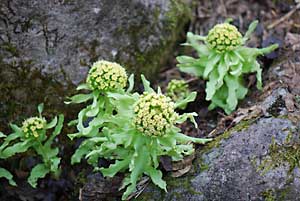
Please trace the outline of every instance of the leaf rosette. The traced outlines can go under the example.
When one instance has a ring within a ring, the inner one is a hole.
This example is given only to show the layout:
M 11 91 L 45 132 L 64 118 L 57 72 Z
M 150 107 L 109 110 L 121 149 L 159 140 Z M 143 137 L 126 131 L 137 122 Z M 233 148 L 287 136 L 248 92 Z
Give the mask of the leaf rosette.
M 199 57 L 195 58 L 188 56 L 181 56 L 177 57 L 178 65 L 179 69 L 184 72 L 189 73 L 207 80 L 206 85 L 206 100 L 211 101 L 209 108 L 209 110 L 219 107 L 229 114 L 236 109 L 239 100 L 244 99 L 248 91 L 248 90 L 244 85 L 244 80 L 243 76 L 248 73 L 256 73 L 256 77 L 257 81 L 256 85 L 258 89 L 262 89 L 262 77 L 261 79 L 262 70 L 258 61 L 256 60 L 258 56 L 270 53 L 276 49 L 278 45 L 274 44 L 264 48 L 250 48 L 245 46 L 246 41 L 249 39 L 251 34 L 255 29 L 259 21 L 255 21 L 250 24 L 247 32 L 243 36 L 238 32 L 237 28 L 227 22 L 222 24 L 218 24 L 209 31 L 208 36 L 202 36 L 194 34 L 190 32 L 187 33 L 187 42 L 183 45 L 190 46 L 196 50 Z
M 13 131 L 14 132 L 8 135 L 4 135 L 0 136 L 0 137 L 4 138 L 3 142 L 0 146 L 0 159 L 6 159 L 11 157 L 17 154 L 26 152 L 30 149 L 34 151 L 36 155 L 40 156 L 42 162 L 33 167 L 27 180 L 30 185 L 35 188 L 37 184 L 38 179 L 45 177 L 48 173 L 52 173 L 56 177 L 59 175 L 60 171 L 59 167 L 60 159 L 58 156 L 59 149 L 57 147 L 53 148 L 53 142 L 57 135 L 59 135 L 63 126 L 64 116 L 60 115 L 54 118 L 49 122 L 42 116 L 43 104 L 38 105 L 39 117 L 31 117 L 22 122 L 22 128 L 12 123 L 10 126 Z M 13 175 L 9 173 L 6 169 L 0 167 L 0 177 L 4 177 L 8 179 L 11 185 L 16 185 L 13 179 Z M 55 128 L 49 135 L 48 130 Z

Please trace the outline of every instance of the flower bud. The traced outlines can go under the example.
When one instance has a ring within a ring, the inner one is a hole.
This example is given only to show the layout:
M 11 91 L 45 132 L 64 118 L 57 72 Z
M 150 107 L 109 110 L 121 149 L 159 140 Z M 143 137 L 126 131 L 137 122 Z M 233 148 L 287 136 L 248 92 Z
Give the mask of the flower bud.
M 116 63 L 103 60 L 101 60 L 94 63 L 88 74 L 87 79 L 86 81 L 93 90 L 108 91 L 112 91 L 126 87 L 127 81 L 127 75 L 125 70 L 123 67 Z
M 185 98 L 190 92 L 189 93 L 188 84 L 183 80 L 176 80 L 174 79 L 169 82 L 166 90 L 167 92 L 167 96 L 169 96 L 173 101 L 177 101 L 177 100 Z
M 141 95 L 134 108 L 135 113 L 134 124 L 138 130 L 146 135 L 151 136 L 161 136 L 166 134 L 167 130 L 173 126 L 176 122 L 178 115 L 174 110 L 174 104 L 169 97 L 167 97 L 161 94 L 149 93 L 146 92 L 142 95 Z
M 221 52 L 229 51 L 234 49 L 242 44 L 242 36 L 240 32 L 238 31 L 236 27 L 228 23 L 224 23 L 222 24 L 218 24 L 213 27 L 209 32 L 206 41 L 210 48 L 214 49 L 218 52 L 223 53 Z
M 44 118 L 36 117 L 32 117 L 27 119 L 22 123 L 22 130 L 26 138 L 31 137 L 29 136 L 34 136 L 35 138 L 39 137 L 39 131 L 40 131 L 44 129 L 46 124 L 46 120 Z

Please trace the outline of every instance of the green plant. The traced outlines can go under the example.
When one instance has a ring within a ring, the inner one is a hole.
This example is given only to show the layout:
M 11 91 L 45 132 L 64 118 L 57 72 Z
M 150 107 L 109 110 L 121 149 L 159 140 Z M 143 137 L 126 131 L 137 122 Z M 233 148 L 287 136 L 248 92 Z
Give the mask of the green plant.
M 52 148 L 51 146 L 55 138 L 61 131 L 63 125 L 64 117 L 63 115 L 59 115 L 59 118 L 56 117 L 48 123 L 44 117 L 42 117 L 43 105 L 41 103 L 38 107 L 39 116 L 35 117 L 28 118 L 23 122 L 22 127 L 18 127 L 17 125 L 13 124 L 9 125 L 14 132 L 7 136 L 1 135 L 4 139 L 3 143 L 0 147 L 0 159 L 6 159 L 18 153 L 23 153 L 30 149 L 34 150 L 42 159 L 42 163 L 36 165 L 31 171 L 28 181 L 32 187 L 36 187 L 38 178 L 44 178 L 46 174 L 50 173 L 54 173 L 54 175 L 58 176 L 60 170 L 59 169 L 60 158 L 57 155 L 60 149 L 56 148 Z M 11 185 L 15 184 L 12 180 L 12 176 L 9 172 L 2 168 L 0 170 L 0 176 L 3 176 L 9 180 Z M 49 135 L 47 135 L 47 130 L 54 128 L 54 131 Z
M 196 96 L 195 92 L 191 93 L 186 99 L 173 103 L 170 98 L 163 95 L 159 88 L 157 93 L 150 87 L 150 83 L 142 76 L 145 92 L 141 95 L 137 93 L 130 93 L 133 86 L 133 78 L 129 83 L 129 90 L 110 91 L 103 94 L 109 102 L 109 107 L 115 112 L 103 112 L 101 116 L 97 115 L 82 129 L 77 133 L 68 135 L 71 139 L 81 137 L 85 138 L 72 157 L 72 164 L 80 162 L 84 155 L 87 159 L 88 163 L 94 166 L 96 171 L 99 170 L 106 176 L 112 177 L 119 172 L 130 170 L 123 181 L 122 189 L 128 186 L 122 198 L 125 199 L 135 190 L 138 179 L 144 174 L 148 175 L 156 185 L 165 190 L 166 190 L 166 183 L 162 179 L 162 173 L 158 168 L 160 156 L 166 155 L 171 156 L 173 160 L 181 160 L 184 156 L 193 153 L 194 149 L 190 142 L 205 143 L 211 139 L 202 139 L 190 137 L 180 133 L 180 129 L 175 126 L 176 123 L 182 123 L 189 118 L 196 124 L 193 117 L 197 115 L 196 113 L 191 113 L 179 115 L 174 110 L 188 102 L 193 101 Z M 107 168 L 98 168 L 98 158 L 104 158 L 114 162 Z
M 189 90 L 188 85 L 185 80 L 180 80 L 172 79 L 168 84 L 166 89 L 166 93 L 172 100 L 176 102 L 177 101 L 185 99 L 191 93 Z M 180 106 L 179 109 L 183 109 L 182 110 L 186 108 L 187 104 Z
M 70 101 L 66 101 L 65 104 L 76 103 L 85 103 L 92 100 L 93 101 L 89 104 L 78 113 L 78 118 L 68 124 L 71 125 L 76 124 L 78 133 L 72 134 L 68 134 L 70 138 L 81 136 L 82 137 L 88 137 L 94 133 L 100 128 L 98 125 L 98 121 L 102 122 L 101 118 L 110 115 L 114 112 L 114 107 L 111 103 L 111 98 L 107 96 L 108 92 L 128 93 L 133 89 L 131 84 L 130 85 L 126 92 L 125 92 L 124 88 L 126 87 L 128 81 L 131 83 L 133 82 L 133 74 L 128 78 L 125 69 L 117 63 L 101 60 L 94 63 L 91 68 L 89 72 L 85 83 L 78 86 L 76 90 L 86 90 L 91 92 L 87 94 L 78 94 L 70 97 Z M 80 158 L 74 158 L 73 156 L 71 160 L 72 164 L 80 161 Z M 84 122 L 89 121 L 87 120 L 92 119 L 88 127 L 84 127 Z
M 206 100 L 211 101 L 209 108 L 211 110 L 217 107 L 223 108 L 226 113 L 229 114 L 236 108 L 238 101 L 242 99 L 246 96 L 248 89 L 244 86 L 243 75 L 247 73 L 251 73 L 256 72 L 257 84 L 258 89 L 262 89 L 262 80 L 261 76 L 262 70 L 257 60 L 256 61 L 257 56 L 269 53 L 276 49 L 279 45 L 275 44 L 268 47 L 260 49 L 246 47 L 245 44 L 256 27 L 259 21 L 253 21 L 250 25 L 246 33 L 243 37 L 234 25 L 232 25 L 227 22 L 215 25 L 209 32 L 207 36 L 196 35 L 189 32 L 187 35 L 187 42 L 183 45 L 191 46 L 197 51 L 199 58 L 195 58 L 188 56 L 177 56 L 178 66 L 181 71 L 201 77 L 207 80 L 206 87 Z M 199 41 L 203 41 L 202 45 Z
M 16 186 L 16 184 L 13 179 L 13 175 L 7 170 L 3 168 L 0 167 L 0 178 L 6 178 L 8 181 L 10 185 L 15 186 Z M 8 137 L 1 132 L 0 133 L 0 138 L 5 138 Z

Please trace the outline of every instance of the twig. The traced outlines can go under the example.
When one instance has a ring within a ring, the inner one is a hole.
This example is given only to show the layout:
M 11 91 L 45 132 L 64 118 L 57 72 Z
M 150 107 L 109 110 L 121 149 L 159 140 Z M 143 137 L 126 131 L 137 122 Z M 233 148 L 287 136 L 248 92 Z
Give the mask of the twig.
M 291 17 L 291 16 L 296 10 L 300 8 L 300 3 L 298 3 L 293 9 L 283 16 L 268 26 L 267 29 L 271 29 L 273 28 L 284 21 Z
M 199 79 L 196 77 L 194 77 L 189 79 L 185 82 L 188 84 L 197 80 Z

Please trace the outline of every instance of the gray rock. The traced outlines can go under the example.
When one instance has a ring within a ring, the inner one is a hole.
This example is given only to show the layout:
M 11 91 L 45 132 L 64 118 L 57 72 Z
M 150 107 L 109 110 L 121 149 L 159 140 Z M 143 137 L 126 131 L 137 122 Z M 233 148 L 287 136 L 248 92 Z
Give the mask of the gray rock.
M 21 116 L 18 111 L 24 115 L 32 115 L 35 107 L 40 102 L 44 102 L 55 110 L 62 111 L 63 105 L 58 103 L 63 101 L 66 95 L 71 93 L 75 85 L 84 80 L 91 64 L 100 59 L 104 59 L 118 62 L 127 68 L 130 72 L 138 75 L 142 73 L 146 74 L 149 78 L 157 73 L 160 67 L 172 54 L 172 48 L 178 40 L 183 29 L 190 19 L 191 13 L 189 8 L 190 2 L 185 0 L 121 0 L 31 0 L 0 0 L 0 88 L 1 92 L 0 105 L 0 110 L 4 117 L 0 116 L 0 123 L 5 124 Z
M 96 0 L 86 1 L 80 0 L 72 1 L 66 0 L 62 1 L 36 0 L 25 1 L 21 0 L 1 0 L 1 12 L 0 31 L 1 45 L 0 52 L 2 56 L 1 60 L 5 63 L 17 62 L 21 60 L 28 60 L 33 61 L 33 66 L 41 69 L 43 74 L 52 74 L 58 80 L 65 82 L 69 80 L 76 84 L 84 79 L 91 63 L 101 58 L 120 62 L 133 72 L 141 72 L 151 75 L 157 71 L 161 62 L 165 61 L 165 57 L 170 51 L 183 27 L 189 21 L 189 10 L 186 4 L 179 0 L 174 1 L 156 0 L 134 0 L 130 1 L 106 0 Z
M 157 189 L 151 184 L 137 200 L 155 200 L 173 201 L 177 200 L 188 201 L 210 201 L 247 200 L 264 200 L 271 195 L 274 199 L 285 198 L 282 200 L 300 200 L 300 186 L 299 179 L 300 173 L 298 168 L 293 169 L 289 174 L 289 165 L 288 161 L 281 164 L 264 172 L 258 168 L 268 169 L 267 165 L 263 163 L 269 156 L 271 152 L 269 147 L 274 143 L 282 145 L 286 142 L 288 136 L 292 133 L 298 138 L 297 128 L 289 119 L 271 118 L 261 118 L 250 125 L 245 124 L 246 128 L 236 131 L 231 131 L 230 135 L 222 136 L 216 139 L 214 143 L 198 153 L 198 158 L 195 162 L 195 172 L 188 175 L 182 178 L 167 178 L 168 188 L 168 193 L 164 193 Z M 206 168 L 203 170 L 196 169 L 199 165 Z

